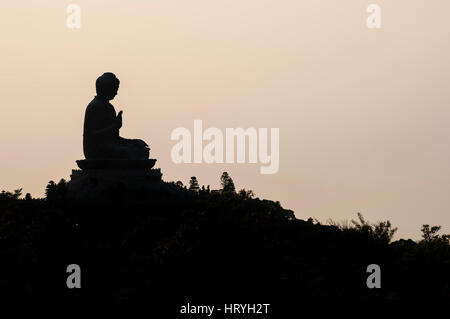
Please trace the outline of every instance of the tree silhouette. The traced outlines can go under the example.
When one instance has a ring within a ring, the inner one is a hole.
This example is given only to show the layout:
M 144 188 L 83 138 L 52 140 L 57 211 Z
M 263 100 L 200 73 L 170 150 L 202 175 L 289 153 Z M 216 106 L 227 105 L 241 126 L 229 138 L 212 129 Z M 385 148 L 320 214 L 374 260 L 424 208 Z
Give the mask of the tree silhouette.
M 184 185 L 183 185 L 182 181 L 179 181 L 179 180 L 174 184 L 181 188 L 183 188 Z
M 223 172 L 221 178 L 220 177 L 222 190 L 224 192 L 235 192 L 235 187 L 234 183 L 232 179 L 227 172 Z
M 189 182 L 189 189 L 190 191 L 199 192 L 200 188 L 199 189 L 199 184 L 197 178 L 194 176 L 192 176 Z
M 45 190 L 46 200 L 50 202 L 53 202 L 60 201 L 64 200 L 68 191 L 68 185 L 66 180 L 65 179 L 61 179 L 57 184 L 53 181 L 50 181 L 47 185 Z
M 45 195 L 47 200 L 51 200 L 55 196 L 56 190 L 57 185 L 56 184 L 52 179 L 47 185 L 45 191 Z
M 3 190 L 0 194 L 0 200 L 5 200 L 3 201 L 11 200 L 15 200 L 19 199 L 19 198 L 22 194 L 22 188 L 16 190 L 15 189 L 13 193 L 9 192 Z
M 440 235 L 437 233 L 441 230 L 441 226 L 434 226 L 430 227 L 428 224 L 424 224 L 421 229 L 422 233 L 423 241 L 427 243 L 439 242 L 449 244 L 450 242 L 450 235 Z
M 255 195 L 253 191 L 251 190 L 241 189 L 238 193 L 239 196 L 244 199 L 252 199 Z

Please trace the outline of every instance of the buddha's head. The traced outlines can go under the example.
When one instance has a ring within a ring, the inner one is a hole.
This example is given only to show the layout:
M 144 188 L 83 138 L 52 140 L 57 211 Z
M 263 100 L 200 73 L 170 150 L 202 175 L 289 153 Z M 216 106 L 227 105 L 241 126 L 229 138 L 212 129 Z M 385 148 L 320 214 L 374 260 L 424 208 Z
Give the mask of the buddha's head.
M 117 94 L 119 87 L 120 82 L 119 79 L 112 73 L 109 72 L 105 73 L 96 80 L 96 86 L 97 96 L 108 100 L 112 100 Z

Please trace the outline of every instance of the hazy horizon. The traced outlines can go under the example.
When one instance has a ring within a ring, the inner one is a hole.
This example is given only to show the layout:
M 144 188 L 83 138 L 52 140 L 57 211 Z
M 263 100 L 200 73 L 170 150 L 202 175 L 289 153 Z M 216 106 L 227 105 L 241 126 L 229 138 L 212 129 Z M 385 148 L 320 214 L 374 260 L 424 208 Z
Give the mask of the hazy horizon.
M 238 188 L 252 189 L 258 197 L 278 201 L 302 219 L 312 217 L 324 222 L 330 218 L 337 221 L 354 219 L 359 211 L 371 222 L 389 219 L 399 229 L 395 238 L 419 239 L 421 224 L 442 225 L 444 233 L 450 233 L 450 125 L 450 40 L 450 1 L 352 1 L 341 3 L 330 0 L 285 1 L 245 0 L 239 2 L 198 0 L 194 2 L 156 1 L 79 0 L 74 2 L 81 6 L 81 29 L 70 30 L 66 25 L 66 7 L 72 2 L 30 1 L 26 4 L 10 0 L 0 2 L 0 17 L 2 42 L 0 84 L 3 123 L 0 127 L 1 168 L 0 173 L 0 191 L 20 188 L 36 197 L 42 196 L 49 180 L 68 179 L 76 160 L 84 158 L 82 150 L 83 121 L 85 108 L 95 95 L 95 79 L 104 72 L 114 72 L 121 82 L 118 96 L 112 102 L 117 111 L 124 110 L 121 136 L 144 139 L 151 146 L 151 157 L 156 159 L 166 181 L 182 181 L 186 184 L 191 176 L 196 176 L 200 183 L 218 189 L 221 172 L 228 171 Z M 170 156 L 172 146 L 171 131 L 178 127 L 193 129 L 195 119 L 202 120 L 205 128 L 280 128 L 280 166 L 277 175 L 260 175 L 259 164 L 174 164 Z M 373 2 L 382 7 L 382 29 L 371 30 L 366 27 L 366 8 Z

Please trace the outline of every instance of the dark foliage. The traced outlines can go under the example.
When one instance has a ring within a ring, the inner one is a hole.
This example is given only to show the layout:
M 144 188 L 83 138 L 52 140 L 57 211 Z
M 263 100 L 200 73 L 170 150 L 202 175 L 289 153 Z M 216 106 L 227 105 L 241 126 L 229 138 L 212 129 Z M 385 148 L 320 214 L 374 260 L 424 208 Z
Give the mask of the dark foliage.
M 424 227 L 424 240 L 419 242 L 402 240 L 389 243 L 394 231 L 389 222 L 371 225 L 361 219 L 352 226 L 322 225 L 311 219 L 307 221 L 296 219 L 292 211 L 283 209 L 279 203 L 255 198 L 253 192 L 244 190 L 237 193 L 204 190 L 196 193 L 185 189 L 181 183 L 163 183 L 160 189 L 149 192 L 129 191 L 123 188 L 113 188 L 93 202 L 70 201 L 66 181 L 50 182 L 46 188 L 47 199 L 20 199 L 20 190 L 13 193 L 4 192 L 0 193 L 0 284 L 2 297 L 37 297 L 55 300 L 60 298 L 142 300 L 160 305 L 164 302 L 179 304 L 187 302 L 256 302 L 282 300 L 287 303 L 302 303 L 309 298 L 366 299 L 426 298 L 450 298 L 450 249 L 447 237 L 438 236 L 435 228 Z M 366 285 L 366 267 L 373 263 L 380 264 L 382 271 L 382 289 L 368 289 Z M 66 266 L 73 263 L 80 265 L 82 272 L 82 289 L 67 289 L 66 284 Z
M 198 181 L 196 177 L 194 176 L 192 176 L 189 182 L 189 190 L 195 192 L 199 192 L 200 189 Z
M 235 192 L 235 187 L 234 182 L 227 172 L 223 172 L 220 179 L 221 183 L 222 191 L 225 192 Z

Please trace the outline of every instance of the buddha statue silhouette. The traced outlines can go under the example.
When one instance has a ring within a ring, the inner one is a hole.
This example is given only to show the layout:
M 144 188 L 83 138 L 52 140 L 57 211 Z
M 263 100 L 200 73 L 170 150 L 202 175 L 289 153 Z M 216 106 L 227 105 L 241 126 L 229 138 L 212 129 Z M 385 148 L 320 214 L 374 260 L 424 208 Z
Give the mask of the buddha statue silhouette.
M 127 139 L 119 136 L 119 131 L 122 126 L 122 110 L 117 115 L 113 105 L 109 101 L 113 99 L 117 94 L 120 82 L 118 78 L 112 73 L 108 72 L 99 77 L 96 81 L 96 90 L 97 94 L 94 99 L 90 102 L 86 109 L 84 122 L 83 145 L 84 154 L 87 160 L 92 159 L 149 159 L 149 147 L 144 141 L 137 139 Z

